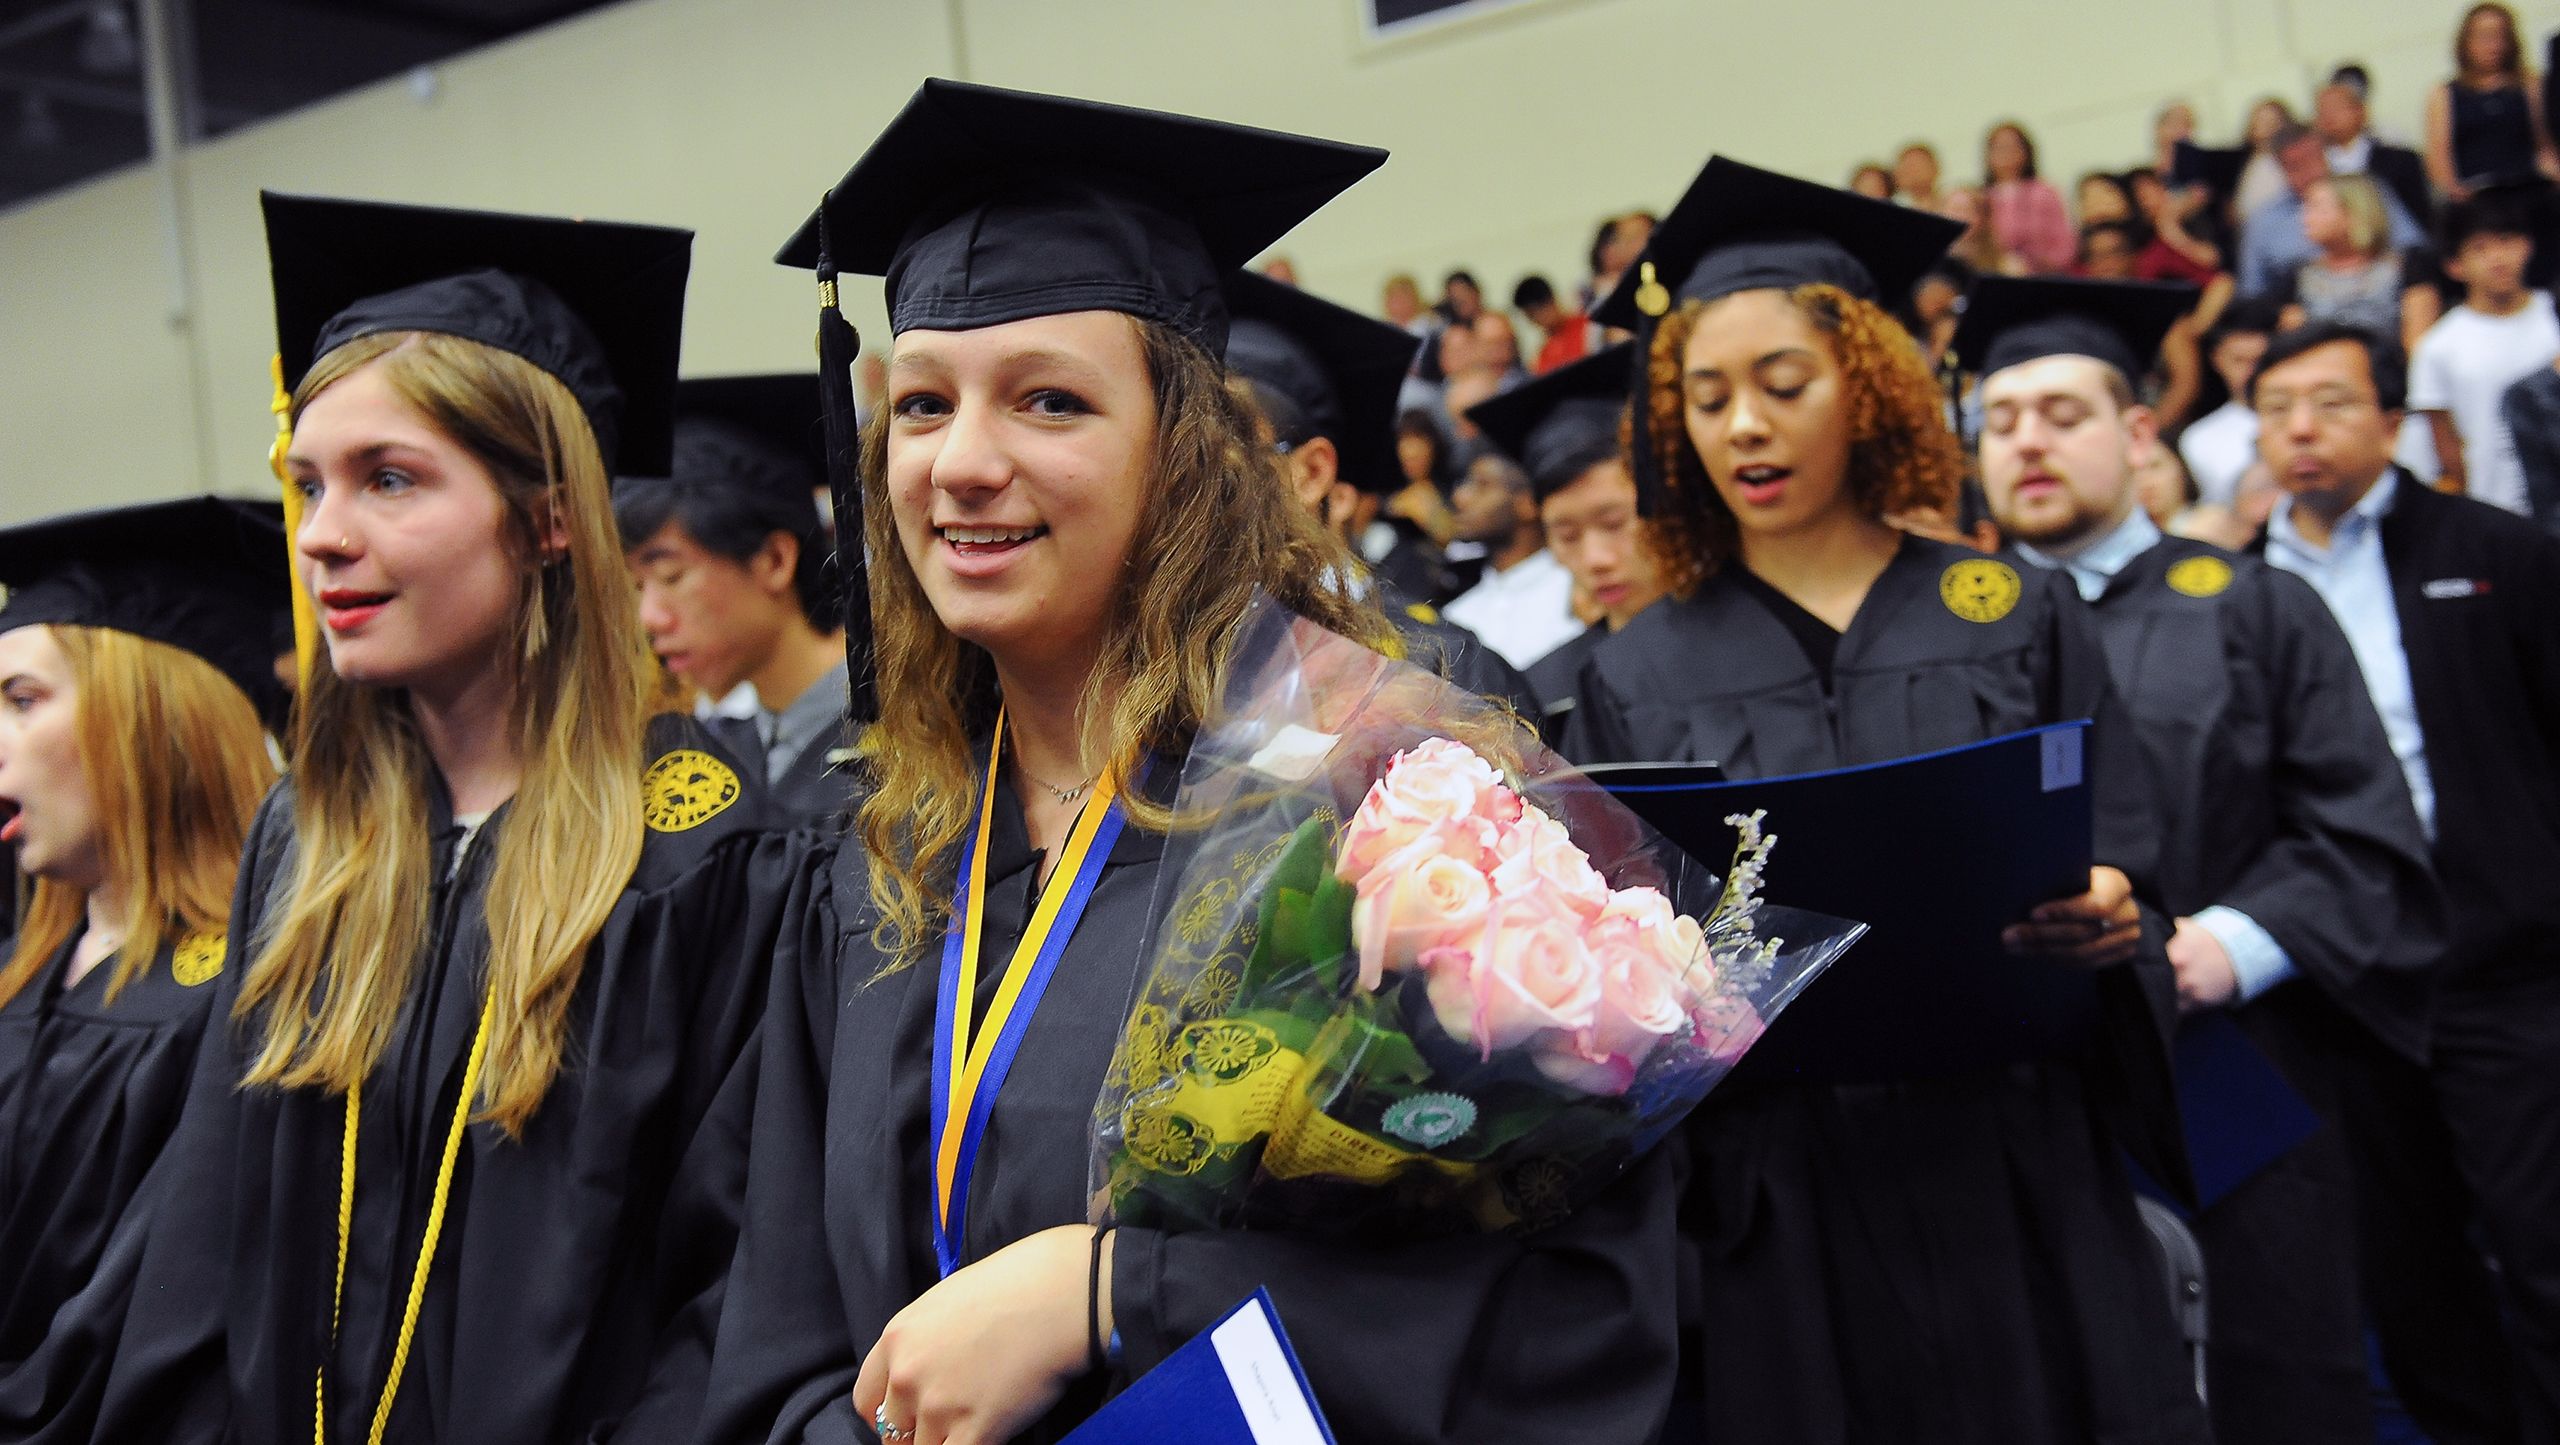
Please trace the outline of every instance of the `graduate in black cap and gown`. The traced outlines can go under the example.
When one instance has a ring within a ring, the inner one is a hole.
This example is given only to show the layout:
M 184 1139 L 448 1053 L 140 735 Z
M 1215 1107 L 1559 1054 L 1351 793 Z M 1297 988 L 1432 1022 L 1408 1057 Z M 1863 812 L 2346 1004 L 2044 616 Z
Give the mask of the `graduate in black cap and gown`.
M 1979 283 L 1954 344 L 1963 365 L 1981 376 L 1983 483 L 1993 512 L 2026 561 L 2066 574 L 2096 610 L 2115 679 L 2139 735 L 2163 823 L 2158 878 L 2184 1013 L 2228 1012 L 2279 1072 L 2262 1077 L 2222 1063 L 2208 1018 L 2190 1023 L 2181 1048 L 2183 1097 L 2204 1206 L 2196 1221 L 2206 1260 L 2211 1405 L 2219 1439 L 2259 1442 L 2370 1440 L 2373 1435 L 2350 1155 L 2340 1128 L 2340 1074 L 2378 1049 L 2424 1061 L 2430 979 L 2444 924 L 2423 832 L 2347 638 L 2311 587 L 2258 559 L 2160 533 L 2136 502 L 2131 474 L 2142 449 L 2160 445 L 2137 389 L 2164 334 L 2193 305 L 2192 287 L 1998 278 Z M 2307 1137 L 2252 1138 L 2286 1113 L 2260 1097 L 2289 1086 L 2328 1120 Z
M 88 1278 L 176 1121 L 228 953 L 224 942 L 235 869 L 259 800 L 274 779 L 259 706 L 279 693 L 264 642 L 289 586 L 276 508 L 197 498 L 59 518 L 0 531 L 0 766 L 0 835 L 14 846 L 32 904 L 0 966 L 0 1368 L 23 1358 L 40 1343 L 55 1312 Z
M 1579 750 L 1571 725 L 1584 667 L 1602 641 L 1662 597 L 1661 572 L 1644 543 L 1637 490 L 1620 445 L 1635 348 L 1622 342 L 1480 403 L 1467 414 L 1489 444 L 1521 466 L 1530 479 L 1547 545 L 1603 614 L 1591 627 L 1530 665 L 1530 683 L 1542 701 L 1541 729 L 1551 745 L 1570 758 Z
M 1666 1438 L 1823 1445 L 1994 1440 L 2199 1441 L 2207 1430 L 2121 1157 L 2128 1148 L 2159 1178 L 2186 1181 L 2165 1052 L 2172 1001 L 2156 942 L 2148 949 L 2133 886 L 2148 874 L 2153 827 L 2138 763 L 2086 608 L 2060 576 L 1893 530 L 1887 514 L 1952 503 L 1963 460 L 1919 347 L 1884 311 L 1954 239 L 1952 223 L 1717 158 L 1709 162 L 1597 320 L 1637 330 L 1643 353 L 1631 453 L 1673 594 L 1595 649 L 1577 722 L 1593 760 L 1719 762 L 1731 777 L 1771 777 L 1899 758 L 2091 716 L 2098 861 L 2087 894 L 2046 904 L 2007 931 L 2009 950 L 2094 973 L 2100 1017 L 2080 1047 L 2056 1055 L 1987 1059 L 1956 1038 L 1932 1077 L 1728 1084 L 1690 1118 L 1695 1174 L 1683 1211 L 1701 1282 L 1686 1406 Z M 1927 819 L 1877 818 L 1877 828 L 1926 828 Z
M 691 379 L 678 385 L 672 474 L 663 478 L 624 477 L 615 482 L 615 514 L 640 595 L 640 618 L 661 661 L 677 679 L 716 703 L 745 688 L 753 705 L 737 715 L 711 710 L 704 722 L 761 776 L 782 816 L 821 829 L 837 828 L 850 801 L 847 662 L 834 543 L 817 499 L 824 490 L 820 394 L 815 373 Z
M 757 1020 L 790 896 L 814 853 L 805 840 L 759 828 L 754 792 L 690 718 L 649 714 L 659 691 L 609 512 L 608 471 L 664 472 L 688 233 L 660 229 L 267 195 L 288 435 L 279 439 L 299 600 L 316 602 L 328 645 L 308 662 L 289 779 L 262 808 L 242 862 L 216 1009 L 231 1023 L 202 1047 L 181 1125 L 145 1189 L 156 1206 L 138 1241 L 119 1232 L 97 1285 L 64 1311 L 73 1326 L 130 1298 L 100 1403 L 89 1381 L 111 1358 L 36 1361 L 64 1399 L 36 1436 L 106 1441 L 561 1442 L 618 1418 L 642 1385 L 662 1327 L 725 1263 L 735 1201 L 716 1190 L 743 1172 L 692 1161 L 700 1194 L 673 1184 L 689 1153 L 742 1149 L 740 1131 L 706 1123 Z
M 1394 409 L 1415 345 L 1411 333 L 1248 270 L 1236 270 L 1226 277 L 1230 327 L 1225 359 L 1230 374 L 1247 385 L 1282 454 L 1292 491 L 1349 550 L 1378 514 L 1382 502 L 1406 485 L 1395 459 Z M 1473 633 L 1367 568 L 1355 551 L 1343 567 L 1342 583 L 1357 596 L 1373 596 L 1404 640 L 1407 657 L 1479 695 L 1505 702 L 1524 717 L 1537 718 L 1542 700 L 1521 674 Z
M 837 950 L 777 976 L 763 1046 L 746 1221 L 724 1300 L 703 1441 L 1049 1441 L 1265 1285 L 1341 1438 L 1366 1442 L 1645 1440 L 1667 1407 L 1672 1363 L 1670 1160 L 1645 1163 L 1573 1219 L 1547 1232 L 1368 1250 L 1269 1234 L 1096 1226 L 1088 1221 L 1094 1107 L 1147 961 L 1140 952 L 1162 871 L 1181 867 L 1186 843 L 1162 829 L 1189 735 L 1218 706 L 1221 669 L 1259 594 L 1376 649 L 1395 645 L 1387 619 L 1337 585 L 1340 548 L 1292 498 L 1257 418 L 1220 368 L 1230 326 L 1221 277 L 1383 161 L 1380 151 L 1160 113 L 928 80 L 782 255 L 833 288 L 835 268 L 885 276 L 893 336 L 883 417 L 864 437 L 857 532 L 868 544 L 877 708 L 858 829 L 832 876 Z

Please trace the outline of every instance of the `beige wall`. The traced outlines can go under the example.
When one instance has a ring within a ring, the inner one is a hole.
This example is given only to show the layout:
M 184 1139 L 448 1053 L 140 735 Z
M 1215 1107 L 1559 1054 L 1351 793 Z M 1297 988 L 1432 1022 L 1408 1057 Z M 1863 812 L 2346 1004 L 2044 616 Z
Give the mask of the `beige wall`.
M 1634 205 L 1666 207 L 1710 149 L 1828 179 L 1913 137 L 1933 139 L 1961 180 L 1989 119 L 2015 113 L 2039 135 L 2049 176 L 2132 161 L 2147 147 L 2149 115 L 2170 96 L 2193 99 L 2218 133 L 2260 92 L 2299 94 L 2335 60 L 2353 55 L 2373 68 L 2384 127 L 2415 136 L 2423 89 L 2445 71 L 2455 0 L 2151 0 L 2142 6 L 1987 0 L 1931 5 L 1902 0 L 1537 0 L 1382 43 L 1361 36 L 1352 0 L 634 0 L 438 68 L 431 99 L 397 80 L 188 152 L 174 177 L 128 171 L 0 217 L 0 520 L 180 492 L 263 490 L 271 326 L 255 191 L 277 189 L 678 223 L 699 229 L 684 363 L 699 374 L 807 365 L 810 285 L 768 264 L 771 251 L 915 85 L 930 72 L 1177 109 L 1389 146 L 1395 160 L 1282 244 L 1311 287 L 1365 305 L 1389 272 L 1468 265 L 1497 293 L 1529 268 L 1574 280 L 1595 218 Z M 2533 49 L 2560 21 L 2560 0 L 2522 5 Z M 873 342 L 882 339 L 876 295 L 864 287 L 854 313 Z

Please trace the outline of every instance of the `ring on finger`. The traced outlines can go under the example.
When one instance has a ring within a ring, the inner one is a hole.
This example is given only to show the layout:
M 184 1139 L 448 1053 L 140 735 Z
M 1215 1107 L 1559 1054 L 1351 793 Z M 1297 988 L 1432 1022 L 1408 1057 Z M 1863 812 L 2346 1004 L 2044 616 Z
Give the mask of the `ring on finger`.
M 887 1445 L 897 1445 L 914 1437 L 913 1427 L 900 1427 L 889 1423 L 888 1405 L 884 1402 L 876 1411 L 872 1422 L 875 1434 Z

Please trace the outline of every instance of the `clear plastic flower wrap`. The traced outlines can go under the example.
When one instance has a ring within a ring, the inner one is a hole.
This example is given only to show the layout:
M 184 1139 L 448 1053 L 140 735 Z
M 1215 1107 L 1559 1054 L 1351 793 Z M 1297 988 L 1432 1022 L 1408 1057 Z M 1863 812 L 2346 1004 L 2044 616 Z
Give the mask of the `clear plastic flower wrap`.
M 1096 1110 L 1093 1217 L 1161 1229 L 1244 1228 L 1377 1241 L 1544 1227 L 1566 1216 L 1653 1147 L 1729 1070 L 1782 1008 L 1863 932 L 1863 925 L 1789 910 L 1758 897 L 1760 867 L 1785 820 L 1736 817 L 1742 847 L 1723 876 L 1687 857 L 1536 739 L 1517 717 L 1416 667 L 1383 657 L 1263 600 L 1231 665 L 1227 708 L 1196 736 L 1172 803 L 1172 852 L 1159 880 L 1142 978 Z

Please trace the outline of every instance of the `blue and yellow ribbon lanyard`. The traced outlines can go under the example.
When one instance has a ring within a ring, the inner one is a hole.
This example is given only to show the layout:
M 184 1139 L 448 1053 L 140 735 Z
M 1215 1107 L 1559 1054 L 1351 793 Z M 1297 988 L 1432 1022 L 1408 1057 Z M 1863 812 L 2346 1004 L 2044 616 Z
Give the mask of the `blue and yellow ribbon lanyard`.
M 989 1116 L 1056 967 L 1088 904 L 1126 819 L 1107 768 L 1080 812 L 982 1022 L 972 1020 L 979 983 L 988 849 L 1004 735 L 1004 717 L 998 713 L 976 821 L 964 856 L 942 962 L 935 1015 L 931 1119 L 935 1183 L 934 1244 L 941 1276 L 947 1277 L 961 1267 L 969 1187 Z

